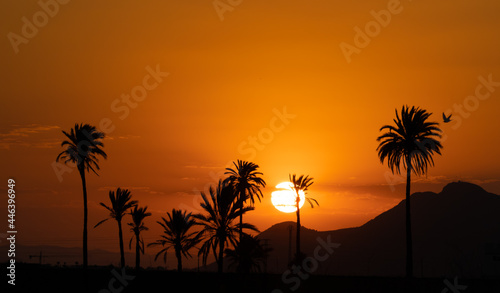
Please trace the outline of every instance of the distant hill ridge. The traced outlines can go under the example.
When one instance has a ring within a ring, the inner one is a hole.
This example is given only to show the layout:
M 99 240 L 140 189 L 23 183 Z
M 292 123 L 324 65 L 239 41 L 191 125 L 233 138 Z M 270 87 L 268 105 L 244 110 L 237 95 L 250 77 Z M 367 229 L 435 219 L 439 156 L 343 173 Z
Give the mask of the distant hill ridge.
M 412 205 L 412 221 L 414 256 L 414 269 L 416 277 L 460 277 L 471 278 L 500 277 L 500 196 L 486 191 L 481 187 L 471 183 L 458 181 L 447 184 L 441 192 L 416 192 L 411 195 Z M 310 256 L 314 256 L 314 251 L 319 245 L 318 238 L 341 244 L 328 259 L 318 262 L 317 274 L 393 276 L 403 276 L 405 268 L 405 199 L 400 203 L 359 227 L 341 229 L 329 231 L 319 231 L 301 227 L 301 243 L 303 252 Z M 267 261 L 267 272 L 281 273 L 287 270 L 290 252 L 290 230 L 292 234 L 291 254 L 295 253 L 295 222 L 289 221 L 275 224 L 258 235 L 261 239 L 265 239 L 273 249 Z M 36 256 L 29 259 L 27 255 L 37 255 L 41 252 L 48 257 L 43 259 L 43 263 L 55 263 L 57 258 L 61 266 L 65 261 L 70 266 L 81 259 L 81 248 L 66 248 L 54 246 L 28 246 L 18 245 L 18 261 L 37 262 Z M 119 253 L 100 250 L 90 250 L 88 263 L 100 265 L 118 264 Z M 162 266 L 163 262 L 152 262 L 155 251 L 150 251 L 141 257 L 141 263 L 145 266 Z M 196 252 L 190 260 L 182 259 L 188 268 L 196 265 Z M 127 265 L 134 265 L 134 253 L 126 252 Z M 214 263 L 201 270 L 217 270 Z M 0 262 L 4 261 L 6 254 L 0 257 Z M 168 257 L 173 262 L 173 257 Z
M 16 262 L 33 263 L 40 263 L 40 251 L 42 255 L 41 263 L 44 264 L 73 266 L 82 264 L 82 247 L 64 247 L 49 245 L 43 245 L 29 246 L 20 244 L 16 246 Z M 112 264 L 118 267 L 120 258 L 120 253 L 99 249 L 89 249 L 89 265 L 107 266 Z M 126 265 L 131 266 L 135 266 L 135 252 L 129 252 L 127 248 L 125 252 Z M 150 264 L 151 257 L 147 254 L 141 255 L 141 262 L 147 266 Z M 0 257 L 0 262 L 4 262 L 8 261 L 7 254 L 2 254 Z M 0 248 L 1 251 L 6 251 L 7 249 L 3 242 Z
M 428 192 L 418 192 L 411 195 L 412 205 L 412 222 L 415 272 L 416 276 L 433 277 L 450 276 L 477 277 L 500 276 L 500 196 L 486 191 L 481 187 L 471 183 L 458 181 L 447 184 L 440 193 Z M 399 204 L 383 213 L 359 227 L 327 231 L 317 231 L 305 228 L 301 230 L 303 251 L 311 256 L 318 244 L 316 239 L 330 236 L 333 242 L 342 244 L 329 259 L 320 263 L 316 273 L 343 275 L 403 276 L 405 265 L 405 208 L 406 200 L 403 199 Z M 274 225 L 260 234 L 260 238 L 267 239 L 274 249 L 268 261 L 268 270 L 277 272 L 284 271 L 288 262 L 289 240 L 289 226 L 293 226 L 292 233 L 292 252 L 295 252 L 295 222 L 284 222 Z

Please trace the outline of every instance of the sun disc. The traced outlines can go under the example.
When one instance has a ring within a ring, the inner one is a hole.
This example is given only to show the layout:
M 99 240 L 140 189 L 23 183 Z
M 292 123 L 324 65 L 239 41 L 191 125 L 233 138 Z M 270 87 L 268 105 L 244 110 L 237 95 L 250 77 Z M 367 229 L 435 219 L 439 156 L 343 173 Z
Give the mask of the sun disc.
M 271 201 L 275 208 L 282 212 L 289 213 L 297 211 L 296 204 L 296 194 L 292 187 L 293 187 L 292 183 L 288 182 L 283 182 L 275 186 L 278 190 L 272 192 Z M 300 199 L 299 204 L 299 208 L 301 208 L 305 201 L 305 196 L 303 191 L 299 191 L 299 195 Z

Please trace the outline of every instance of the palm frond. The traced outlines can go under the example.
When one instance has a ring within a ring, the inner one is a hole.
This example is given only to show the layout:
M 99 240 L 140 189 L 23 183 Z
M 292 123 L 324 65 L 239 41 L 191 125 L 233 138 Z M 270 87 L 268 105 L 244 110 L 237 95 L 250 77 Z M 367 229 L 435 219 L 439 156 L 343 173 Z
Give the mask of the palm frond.
M 310 198 L 311 197 L 306 197 L 306 201 L 307 200 L 311 207 L 312 208 L 314 208 L 313 201 L 318 207 L 319 205 L 319 204 L 316 199 Z
M 132 218 L 132 222 L 128 223 L 127 224 L 133 228 L 129 229 L 133 232 L 133 235 L 130 240 L 129 245 L 129 249 L 131 249 L 132 239 L 133 241 L 134 237 L 139 239 L 140 249 L 141 253 L 144 254 L 144 242 L 140 236 L 140 232 L 148 230 L 148 227 L 145 226 L 143 221 L 147 217 L 151 216 L 152 214 L 148 212 L 147 211 L 148 206 L 142 207 L 138 207 L 138 205 L 135 205 L 133 209 L 129 212 Z
M 200 232 L 200 239 L 205 238 L 199 251 L 199 255 L 201 255 L 205 265 L 209 254 L 213 254 L 218 262 L 219 260 L 219 255 L 217 252 L 220 243 L 223 242 L 225 246 L 230 245 L 234 246 L 237 242 L 237 235 L 240 227 L 239 223 L 235 223 L 238 217 L 255 208 L 248 206 L 240 208 L 241 199 L 236 199 L 235 185 L 229 180 L 219 180 L 217 187 L 209 189 L 210 197 L 202 192 L 201 194 L 203 201 L 200 205 L 205 212 L 193 215 L 197 222 L 202 228 Z M 244 222 L 241 226 L 242 229 L 248 229 L 258 231 L 256 227 Z M 235 169 L 228 172 L 237 172 Z
M 110 190 L 108 195 L 111 203 L 110 207 L 101 202 L 100 205 L 107 209 L 110 213 L 109 214 L 109 218 L 103 220 L 97 224 L 94 228 L 96 227 L 108 219 L 114 219 L 119 222 L 120 222 L 122 218 L 132 207 L 136 206 L 138 202 L 134 200 L 131 200 L 131 192 L 126 189 L 117 188 L 116 192 Z
M 426 121 L 433 114 L 422 109 L 413 107 L 403 106 L 399 114 L 396 108 L 396 118 L 393 119 L 395 126 L 389 125 L 384 125 L 379 131 L 388 131 L 381 134 L 377 139 L 380 143 L 377 149 L 381 164 L 387 160 L 387 164 L 393 173 L 400 174 L 403 167 L 406 170 L 411 170 L 414 174 L 419 175 L 425 174 L 429 166 L 433 166 L 434 162 L 433 157 L 434 153 L 441 155 L 442 144 L 439 140 L 442 131 L 439 127 L 439 123 Z
M 160 239 L 155 242 L 148 244 L 148 246 L 153 246 L 160 245 L 164 248 L 157 255 L 162 253 L 166 254 L 168 248 L 172 248 L 186 257 L 191 257 L 189 250 L 200 242 L 200 237 L 198 232 L 189 231 L 195 224 L 195 217 L 190 213 L 181 210 L 173 209 L 172 212 L 167 212 L 167 218 L 163 217 L 157 222 L 163 229 L 163 234 Z M 166 261 L 166 255 L 164 255 L 164 261 Z
M 61 144 L 62 147 L 67 147 L 56 157 L 56 161 L 64 160 L 64 164 L 75 163 L 81 170 L 92 171 L 98 175 L 96 171 L 100 169 L 98 163 L 98 155 L 106 159 L 108 155 L 101 149 L 105 145 L 100 141 L 105 138 L 105 134 L 97 131 L 97 127 L 87 124 L 75 124 L 74 128 L 72 128 L 70 132 L 62 131 L 68 140 L 64 140 Z
M 100 225 L 109 219 L 110 218 L 105 218 L 107 219 L 102 220 L 95 225 L 94 228 L 98 227 Z
M 240 198 L 244 198 L 244 201 L 249 200 L 254 203 L 256 197 L 260 202 L 263 195 L 261 188 L 265 188 L 266 182 L 260 177 L 264 174 L 256 170 L 260 167 L 257 164 L 250 162 L 239 160 L 237 162 L 233 162 L 234 168 L 226 168 L 225 174 L 229 176 L 224 180 L 224 184 L 229 184 L 233 185 L 235 190 Z

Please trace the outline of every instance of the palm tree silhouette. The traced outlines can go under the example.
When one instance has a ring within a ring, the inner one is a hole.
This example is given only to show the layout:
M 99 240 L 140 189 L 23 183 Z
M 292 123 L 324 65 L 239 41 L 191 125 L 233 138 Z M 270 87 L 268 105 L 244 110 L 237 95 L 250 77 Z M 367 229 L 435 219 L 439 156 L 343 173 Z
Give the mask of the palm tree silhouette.
M 198 220 L 198 224 L 203 227 L 200 232 L 206 239 L 198 252 L 203 256 L 203 264 L 206 265 L 208 255 L 213 251 L 218 267 L 218 272 L 223 273 L 223 255 L 226 245 L 230 244 L 236 246 L 236 239 L 235 235 L 240 229 L 249 229 L 258 232 L 258 229 L 253 225 L 248 223 L 232 224 L 240 215 L 255 209 L 249 206 L 241 208 L 241 204 L 238 199 L 234 187 L 226 182 L 219 180 L 218 184 L 215 190 L 211 186 L 209 190 L 209 199 L 203 191 L 201 194 L 203 201 L 200 205 L 207 214 L 197 214 L 193 216 Z
M 76 165 L 81 178 L 83 191 L 84 216 L 83 221 L 83 268 L 85 273 L 87 271 L 88 261 L 87 238 L 88 233 L 87 228 L 88 217 L 87 198 L 87 193 L 85 171 L 89 172 L 91 170 L 97 175 L 96 169 L 100 170 L 98 156 L 102 156 L 105 160 L 107 158 L 107 154 L 102 150 L 103 144 L 101 140 L 105 137 L 104 133 L 97 131 L 96 127 L 88 124 L 75 124 L 74 128 L 69 132 L 62 131 L 68 140 L 64 140 L 61 144 L 62 147 L 66 147 L 66 149 L 57 156 L 56 161 L 63 160 L 65 164 L 70 163 Z
M 101 221 L 94 226 L 94 229 L 109 219 L 115 219 L 118 224 L 119 235 L 120 255 L 121 255 L 120 262 L 122 268 L 125 267 L 125 261 L 123 243 L 123 237 L 121 221 L 123 217 L 127 212 L 130 209 L 139 203 L 135 200 L 131 200 L 131 194 L 129 190 L 125 189 L 117 188 L 116 193 L 113 191 L 109 191 L 109 195 L 111 206 L 108 206 L 101 202 L 100 205 L 107 209 L 110 213 L 109 217 Z
M 400 170 L 401 164 L 406 170 L 407 175 L 406 190 L 406 265 L 406 277 L 413 277 L 413 260 L 410 199 L 411 172 L 418 176 L 426 173 L 429 163 L 432 167 L 434 163 L 432 156 L 434 152 L 441 155 L 440 149 L 443 148 L 441 144 L 436 138 L 441 138 L 439 124 L 440 123 L 427 121 L 431 114 L 425 110 L 413 107 L 409 110 L 408 106 L 403 106 L 399 115 L 396 108 L 396 118 L 393 120 L 396 126 L 388 125 L 384 125 L 379 131 L 388 130 L 377 138 L 380 143 L 377 149 L 381 164 L 387 157 L 387 163 L 393 173 L 401 174 Z
M 135 268 L 137 272 L 140 268 L 140 253 L 144 254 L 144 242 L 140 235 L 141 231 L 147 231 L 148 227 L 145 226 L 143 221 L 147 217 L 153 215 L 147 211 L 147 206 L 140 208 L 136 205 L 130 213 L 132 218 L 132 222 L 127 224 L 133 228 L 129 229 L 134 233 L 130 240 L 129 245 L 129 249 L 131 249 L 132 241 L 135 236 L 136 242 L 136 263 Z
M 299 193 L 300 191 L 304 192 L 304 197 L 308 188 L 314 183 L 313 179 L 308 176 L 301 175 L 298 179 L 294 173 L 293 175 L 289 175 L 289 179 L 291 183 L 291 187 L 296 193 L 296 214 L 297 218 L 296 239 L 296 253 L 295 262 L 299 263 L 302 257 L 300 246 L 300 209 L 299 205 L 300 201 L 300 197 Z M 318 202 L 314 198 L 305 197 L 306 201 L 307 200 L 313 209 L 313 203 L 319 206 Z
M 157 221 L 164 229 L 161 239 L 147 245 L 150 246 L 160 245 L 165 247 L 155 255 L 155 260 L 162 254 L 164 254 L 164 262 L 166 262 L 168 249 L 173 247 L 178 262 L 177 267 L 178 271 L 182 272 L 182 254 L 185 257 L 191 257 L 189 250 L 197 245 L 201 240 L 201 235 L 197 232 L 190 232 L 191 228 L 196 224 L 195 220 L 191 213 L 185 211 L 173 209 L 171 213 L 167 212 L 168 219 L 162 218 L 163 222 Z
M 239 273 L 262 272 L 262 265 L 266 260 L 271 249 L 263 246 L 260 241 L 261 241 L 258 237 L 246 234 L 244 234 L 242 238 L 233 249 L 226 248 L 225 253 L 228 258 L 230 262 L 229 268 L 236 266 Z
M 263 195 L 260 187 L 265 187 L 266 183 L 260 176 L 264 174 L 256 170 L 260 167 L 252 162 L 237 160 L 237 163 L 233 162 L 235 169 L 227 168 L 225 174 L 230 176 L 225 180 L 234 186 L 234 188 L 237 193 L 237 199 L 240 204 L 239 208 L 242 209 L 245 202 L 249 199 L 252 205 L 255 201 L 255 196 L 260 202 Z M 240 214 L 240 223 L 239 238 L 241 242 L 242 232 L 243 214 Z

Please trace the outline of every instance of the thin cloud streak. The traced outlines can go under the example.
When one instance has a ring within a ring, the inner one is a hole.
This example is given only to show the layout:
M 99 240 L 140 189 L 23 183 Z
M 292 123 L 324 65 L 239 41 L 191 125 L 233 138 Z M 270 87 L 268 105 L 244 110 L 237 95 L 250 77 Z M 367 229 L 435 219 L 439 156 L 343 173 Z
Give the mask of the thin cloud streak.
M 43 137 L 38 139 L 34 138 L 38 135 L 45 134 L 61 128 L 59 126 L 53 125 L 29 124 L 31 125 L 12 125 L 13 129 L 12 129 L 5 133 L 0 133 L 0 149 L 9 150 L 15 147 L 34 148 L 53 148 L 58 146 L 61 142 L 59 138 Z

